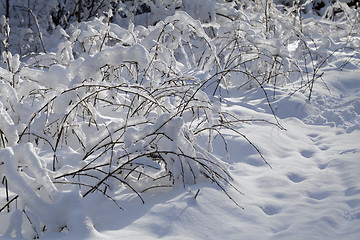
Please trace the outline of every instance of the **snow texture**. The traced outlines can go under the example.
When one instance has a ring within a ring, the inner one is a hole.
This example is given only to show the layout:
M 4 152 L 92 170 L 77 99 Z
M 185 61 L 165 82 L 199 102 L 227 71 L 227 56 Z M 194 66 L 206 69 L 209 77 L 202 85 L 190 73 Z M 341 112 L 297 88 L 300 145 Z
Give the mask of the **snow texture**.
M 360 36 L 359 9 L 351 0 L 337 1 L 324 0 L 312 1 L 277 0 L 271 1 L 180 0 L 112 1 L 85 1 L 80 15 L 75 15 L 77 5 L 75 1 L 54 1 L 31 1 L 26 6 L 18 1 L 10 1 L 11 18 L 5 19 L 5 9 L 0 9 L 0 176 L 0 239 L 248 239 L 360 239 L 360 150 L 358 140 L 360 136 Z

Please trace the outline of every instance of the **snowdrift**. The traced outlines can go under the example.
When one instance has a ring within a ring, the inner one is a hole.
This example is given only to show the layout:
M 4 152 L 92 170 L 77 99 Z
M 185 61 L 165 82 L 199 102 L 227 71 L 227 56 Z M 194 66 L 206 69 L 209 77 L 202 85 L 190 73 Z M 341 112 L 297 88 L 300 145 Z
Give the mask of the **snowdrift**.
M 0 18 L 2 61 L 0 65 L 0 201 L 0 234 L 5 238 L 113 238 L 133 236 L 136 231 L 140 238 L 180 237 L 215 239 L 219 238 L 238 239 L 239 231 L 245 239 L 260 237 L 279 239 L 291 236 L 308 237 L 349 237 L 359 235 L 356 225 L 359 221 L 359 189 L 355 183 L 359 179 L 358 148 L 355 142 L 359 134 L 359 88 L 360 30 L 358 9 L 342 3 L 336 5 L 341 11 L 323 17 L 315 16 L 306 3 L 287 7 L 284 1 L 279 6 L 270 1 L 245 1 L 241 4 L 234 1 L 204 1 L 183 1 L 180 9 L 171 2 L 164 11 L 158 1 L 146 1 L 151 11 L 136 12 L 136 3 L 126 17 L 110 9 L 103 15 L 79 22 L 68 22 L 50 27 L 49 22 L 38 22 L 42 12 L 28 11 L 34 22 L 32 32 L 20 28 L 14 19 Z M 18 45 L 12 44 L 11 37 L 23 34 L 20 41 L 27 53 L 16 52 Z M 340 159 L 327 159 L 332 153 L 347 156 Z M 328 208 L 333 202 L 339 210 L 333 212 Z M 203 223 L 215 228 L 198 230 Z M 344 197 L 338 192 L 346 186 Z M 300 219 L 288 222 L 295 214 Z M 24 41 L 31 35 L 30 46 Z M 320 207 L 312 215 L 313 206 Z M 238 222 L 246 226 L 240 230 Z M 166 11 L 166 18 L 159 13 Z M 341 147 L 334 143 L 341 140 Z M 318 217 L 320 223 L 313 225 Z M 340 232 L 330 233 L 341 228 Z

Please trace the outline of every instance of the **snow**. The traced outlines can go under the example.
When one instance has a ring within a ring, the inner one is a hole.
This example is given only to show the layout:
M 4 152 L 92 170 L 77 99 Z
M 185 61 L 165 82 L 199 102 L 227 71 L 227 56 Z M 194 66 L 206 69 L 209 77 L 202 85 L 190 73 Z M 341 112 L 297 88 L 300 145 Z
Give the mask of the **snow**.
M 326 239 L 355 239 L 359 238 L 360 208 L 360 189 L 358 183 L 360 179 L 360 164 L 358 164 L 360 153 L 358 142 L 360 131 L 356 129 L 348 132 L 343 127 L 329 126 L 322 124 L 305 124 L 302 119 L 310 116 L 305 112 L 298 112 L 297 116 L 293 116 L 293 105 L 297 103 L 297 99 L 289 98 L 285 92 L 279 94 L 277 98 L 286 102 L 278 107 L 284 112 L 290 111 L 289 117 L 281 116 L 281 123 L 288 130 L 284 131 L 277 128 L 260 125 L 245 132 L 248 137 L 257 144 L 273 168 L 271 170 L 252 149 L 236 136 L 226 135 L 229 141 L 231 174 L 234 178 L 234 182 L 245 195 L 234 194 L 244 208 L 243 210 L 237 207 L 212 185 L 201 183 L 193 186 L 189 189 L 175 189 L 168 192 L 158 192 L 144 196 L 145 205 L 127 202 L 125 207 L 126 211 L 102 218 L 102 210 L 94 210 L 94 222 L 103 239 L 121 238 L 168 239 Z M 359 86 L 358 80 L 353 72 L 342 72 L 342 82 Z M 329 72 L 328 86 L 337 85 L 338 81 L 333 72 Z M 329 88 L 336 93 L 347 93 L 357 88 Z M 340 105 L 349 103 L 348 99 L 343 102 L 335 96 L 328 97 Z M 359 100 L 359 95 L 346 95 L 354 101 Z M 324 113 L 314 105 L 312 113 Z M 314 100 L 308 104 L 317 105 L 318 101 Z M 193 198 L 199 188 L 200 192 L 196 199 Z M 333 110 L 329 107 L 327 111 L 337 111 L 336 106 Z M 236 109 L 236 102 L 230 106 Z M 269 113 L 259 113 L 265 115 Z M 357 118 L 357 128 L 359 123 Z
M 138 236 L 147 239 L 163 238 L 168 239 L 250 239 L 355 239 L 359 237 L 358 227 L 360 220 L 360 189 L 358 185 L 360 178 L 360 166 L 357 162 L 360 156 L 359 146 L 357 140 L 360 136 L 360 131 L 354 130 L 348 133 L 342 128 L 320 125 L 305 124 L 301 119 L 307 115 L 302 113 L 297 117 L 283 117 L 281 122 L 287 131 L 260 125 L 246 132 L 247 136 L 258 144 L 273 168 L 269 169 L 249 147 L 236 137 L 228 135 L 231 160 L 231 173 L 244 196 L 237 196 L 245 210 L 239 209 L 223 196 L 212 185 L 200 184 L 193 186 L 191 191 L 179 189 L 173 190 L 169 193 L 156 193 L 157 196 L 150 195 L 144 204 L 132 214 L 120 213 L 120 215 L 131 216 L 129 220 L 123 220 L 110 226 L 105 222 L 100 229 L 107 238 Z M 358 83 L 351 73 L 343 75 L 344 82 Z M 198 197 L 194 199 L 197 188 L 201 189 Z M 283 105 L 291 110 L 291 99 L 287 99 L 289 106 Z M 125 207 L 133 213 L 133 207 Z M 328 80 L 329 85 L 337 81 L 336 77 L 334 82 Z M 358 99 L 354 94 L 349 96 Z
M 327 9 L 316 10 L 306 1 L 302 21 L 276 5 L 268 6 L 269 16 L 264 16 L 264 6 L 247 0 L 241 5 L 236 1 L 206 0 L 160 1 L 148 1 L 152 13 L 133 14 L 138 7 L 129 1 L 119 4 L 128 16 L 120 19 L 123 12 L 102 8 L 103 12 L 115 17 L 113 23 L 103 14 L 86 21 L 53 27 L 43 12 L 57 4 L 55 0 L 36 12 L 47 52 L 43 52 L 36 34 L 28 39 L 21 35 L 24 30 L 13 17 L 8 25 L 4 16 L 0 17 L 1 60 L 0 73 L 0 239 L 266 239 L 360 239 L 360 67 L 358 10 L 337 2 L 344 12 L 332 15 L 330 20 L 316 16 L 313 12 L 330 12 L 333 6 L 326 0 Z M 6 42 L 5 27 L 13 36 L 24 37 L 22 41 Z M 27 53 L 16 52 L 21 43 Z

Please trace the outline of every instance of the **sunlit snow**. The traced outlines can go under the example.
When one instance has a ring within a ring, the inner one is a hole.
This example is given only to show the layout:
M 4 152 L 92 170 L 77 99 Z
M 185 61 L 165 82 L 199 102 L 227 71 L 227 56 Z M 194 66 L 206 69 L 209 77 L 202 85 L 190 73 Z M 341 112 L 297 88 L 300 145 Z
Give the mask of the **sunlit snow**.
M 30 6 L 15 1 L 0 1 L 0 52 L 0 239 L 277 239 L 360 239 L 360 9 L 347 0 L 332 4 L 330 0 L 306 1 L 294 6 L 292 0 L 260 1 L 190 0 L 102 1 L 82 1 L 83 11 L 80 20 L 75 13 L 79 2 L 38 1 Z M 10 2 L 10 19 L 6 19 L 5 5 Z M 71 9 L 60 16 L 55 14 L 62 7 Z

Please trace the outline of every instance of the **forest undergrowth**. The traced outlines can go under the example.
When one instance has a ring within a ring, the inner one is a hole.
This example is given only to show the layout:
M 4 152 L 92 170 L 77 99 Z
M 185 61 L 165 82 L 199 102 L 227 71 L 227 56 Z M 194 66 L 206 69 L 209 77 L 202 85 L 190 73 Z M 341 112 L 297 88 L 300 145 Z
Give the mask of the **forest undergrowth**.
M 122 209 L 118 198 L 124 192 L 132 192 L 143 203 L 142 193 L 162 188 L 185 187 L 201 181 L 211 181 L 239 207 L 243 207 L 228 190 L 235 189 L 238 195 L 243 193 L 232 182 L 227 161 L 213 150 L 214 138 L 220 139 L 226 152 L 228 147 L 225 135 L 229 131 L 245 139 L 271 170 L 271 165 L 262 154 L 258 145 L 241 132 L 242 126 L 250 124 L 253 128 L 266 124 L 285 130 L 270 104 L 276 98 L 275 89 L 287 86 L 293 93 L 302 92 L 310 102 L 316 81 L 326 83 L 322 76 L 325 68 L 345 70 L 360 69 L 360 8 L 337 2 L 320 11 L 309 7 L 310 2 L 274 1 L 153 1 L 115 1 L 106 5 L 91 5 L 91 1 L 72 2 L 67 5 L 56 4 L 41 8 L 46 1 L 35 1 L 38 5 L 18 6 L 16 1 L 11 1 L 9 18 L 4 14 L 0 19 L 0 49 L 2 53 L 0 67 L 0 191 L 5 192 L 0 202 L 0 213 L 9 215 L 10 224 L 5 234 L 38 238 L 45 232 L 70 231 L 74 228 L 85 226 L 87 219 L 83 211 L 74 215 L 74 209 L 90 194 L 99 193 Z M 253 88 L 261 88 L 273 116 L 272 120 L 248 118 L 223 110 L 223 96 L 229 90 L 246 91 Z M 46 208 L 65 212 L 60 216 L 46 214 Z M 83 10 L 77 15 L 76 8 Z M 64 11 L 68 7 L 74 11 Z

